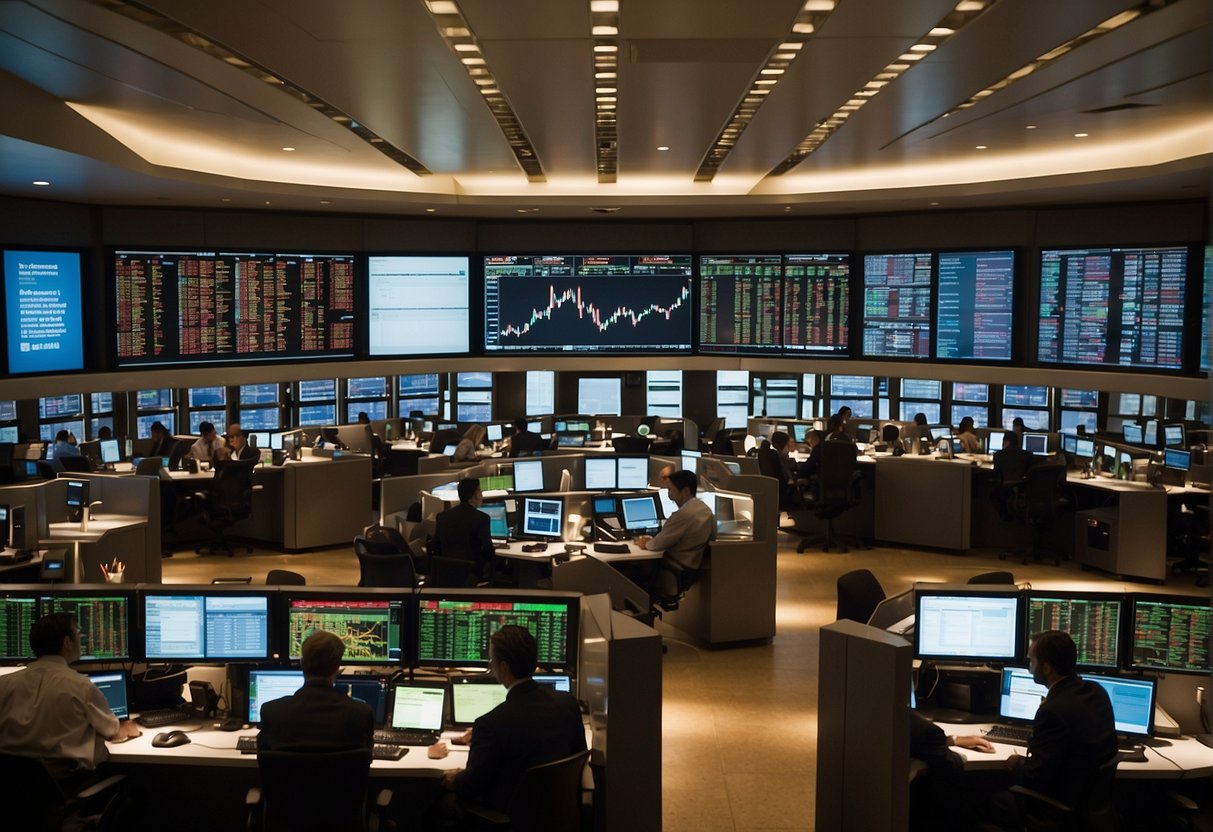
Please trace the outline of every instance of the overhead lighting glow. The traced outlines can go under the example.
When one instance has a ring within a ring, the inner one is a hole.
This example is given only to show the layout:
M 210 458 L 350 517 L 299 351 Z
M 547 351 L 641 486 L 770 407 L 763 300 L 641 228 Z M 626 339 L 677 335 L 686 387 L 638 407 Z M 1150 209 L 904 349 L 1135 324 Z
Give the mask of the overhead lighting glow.
M 662 145 L 657 147 L 658 152 L 659 151 L 666 151 L 670 150 L 670 146 Z
M 49 186 L 51 182 L 44 180 L 36 180 L 32 182 L 32 185 L 37 186 Z
M 988 149 L 988 146 L 984 145 L 979 145 L 975 146 L 975 149 L 980 150 L 984 150 Z
M 613 36 L 618 35 L 618 27 L 605 25 L 597 25 L 592 27 L 591 32 L 592 36 Z
M 590 11 L 593 13 L 617 13 L 619 10 L 619 0 L 591 0 L 590 5 Z
M 1089 133 L 1083 132 L 1079 132 L 1074 134 L 1074 137 L 1079 138 L 1084 138 L 1089 136 Z
M 449 0 L 427 0 L 427 7 L 432 15 L 454 15 L 461 14 L 456 3 Z
M 296 148 L 287 146 L 283 146 L 281 150 L 288 152 L 292 152 L 296 150 Z

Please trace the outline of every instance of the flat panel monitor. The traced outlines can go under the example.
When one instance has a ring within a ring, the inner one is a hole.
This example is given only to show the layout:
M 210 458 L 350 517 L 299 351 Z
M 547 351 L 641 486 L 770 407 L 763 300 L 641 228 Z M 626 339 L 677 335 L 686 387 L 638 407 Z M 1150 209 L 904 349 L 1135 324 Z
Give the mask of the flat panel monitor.
M 130 592 L 114 591 L 102 586 L 89 589 L 63 589 L 43 594 L 40 600 L 39 616 L 68 612 L 76 617 L 81 639 L 81 661 L 126 661 L 132 659 L 131 640 L 133 597 Z
M 597 490 L 601 491 L 612 490 L 618 488 L 617 469 L 617 460 L 613 457 L 585 457 L 584 462 L 585 486 L 586 490 L 593 491 Z
M 699 302 L 699 351 L 704 352 L 738 354 L 778 354 L 782 341 L 782 307 L 783 281 L 781 277 L 782 259 L 779 255 L 704 255 L 700 259 Z
M 487 426 L 487 440 L 490 442 L 498 442 L 503 441 L 503 425 L 499 424 L 491 424 Z
M 374 714 L 374 723 L 377 727 L 385 724 L 390 691 L 390 679 L 386 675 L 342 674 L 337 677 L 334 686 L 341 693 L 351 698 L 365 703 L 370 706 Z
M 993 454 L 1002 450 L 1005 437 L 1007 432 L 996 430 L 992 430 L 987 434 L 986 447 L 986 453 Z
M 691 451 L 685 450 L 680 453 L 680 458 L 682 469 L 698 474 L 698 466 L 701 453 L 697 451 Z
M 12 375 L 84 370 L 81 256 L 78 252 L 4 250 L 3 262 L 8 358 L 8 373 Z
M 503 491 L 509 491 L 514 490 L 514 478 L 512 474 L 499 474 L 479 477 L 479 482 L 482 492 Z
M 789 353 L 844 354 L 849 350 L 850 312 L 850 256 L 838 254 L 790 254 L 784 256 L 784 292 L 783 347 Z
M 392 689 L 392 705 L 390 721 L 392 729 L 412 731 L 441 732 L 443 725 L 445 706 L 446 688 L 445 684 L 411 682 L 397 685 Z
M 1012 250 L 999 251 L 945 252 L 938 255 L 935 357 L 941 359 L 992 361 L 1010 361 L 1011 355 L 1014 297 L 1015 255 Z
M 1025 722 L 1033 720 L 1040 705 L 1048 693 L 1047 687 L 1035 681 L 1030 670 L 1025 667 L 1005 666 L 1001 671 L 999 714 L 1001 719 L 1016 722 Z
M 1157 447 L 1159 444 L 1158 438 L 1159 434 L 1159 421 L 1156 419 L 1150 419 L 1146 421 L 1143 432 L 1143 441 L 1146 446 L 1151 447 Z
M 1030 593 L 1027 600 L 1026 638 L 1047 630 L 1059 630 L 1069 634 L 1077 646 L 1077 664 L 1082 667 L 1116 668 L 1122 665 L 1120 652 L 1127 621 L 1127 602 L 1124 596 L 1112 594 L 1065 592 L 1061 593 L 1039 590 Z
M 505 504 L 501 502 L 484 502 L 478 509 L 490 518 L 490 535 L 492 539 L 499 540 L 509 539 L 509 529 L 507 509 Z
M 1185 431 L 1183 423 L 1163 424 L 1163 446 L 1169 448 L 1182 448 L 1186 447 Z
M 342 594 L 286 592 L 285 599 L 287 614 L 287 659 L 300 660 L 303 641 L 316 630 L 325 630 L 338 636 L 346 646 L 342 662 L 346 665 L 400 665 L 404 657 L 402 628 L 404 623 L 404 603 L 402 599 L 364 593 Z
M 586 435 L 582 433 L 570 433 L 566 432 L 557 434 L 557 447 L 585 447 Z
M 85 674 L 102 693 L 112 714 L 120 720 L 127 719 L 130 715 L 128 696 L 128 682 L 126 670 L 109 670 L 101 672 L 91 672 Z
M 77 511 L 88 505 L 89 501 L 89 481 L 85 480 L 66 479 L 65 481 L 65 503 L 68 508 Z
M 1135 595 L 1133 601 L 1134 625 L 1129 663 L 1136 669 L 1183 673 L 1206 674 L 1210 673 L 1210 626 L 1213 613 L 1208 597 L 1190 596 Z
M 19 427 L 15 425 L 6 426 L 0 427 L 0 442 L 17 444 L 19 441 Z
M 620 500 L 621 512 L 623 516 L 624 528 L 629 531 L 636 532 L 654 531 L 658 529 L 660 524 L 656 502 L 651 495 L 633 497 L 625 497 Z
M 916 590 L 915 652 L 919 658 L 961 661 L 984 661 L 1011 662 L 1021 655 L 1022 609 L 1021 597 L 1017 590 L 979 592 L 957 588 L 951 589 Z
M 558 692 L 568 693 L 572 693 L 572 681 L 570 675 L 566 673 L 535 673 L 532 678 L 535 682 L 550 688 Z
M 576 661 L 579 633 L 578 617 L 580 595 L 536 591 L 488 592 L 433 590 L 423 590 L 418 603 L 418 662 L 420 666 L 457 667 L 488 667 L 488 640 L 499 627 L 509 624 L 524 626 L 537 640 L 539 666 L 545 668 L 568 668 Z
M 1049 454 L 1048 437 L 1047 433 L 1024 433 L 1022 438 L 1023 444 L 1023 449 L 1029 453 L 1039 456 L 1045 456 Z
M 1189 250 L 1184 246 L 1148 248 L 1095 248 L 1043 250 L 1041 254 L 1038 356 L 1040 362 L 1081 365 L 1096 365 L 1179 370 L 1183 368 L 1185 299 Z
M 508 690 L 493 678 L 482 676 L 463 677 L 452 680 L 451 692 L 452 696 L 452 723 L 457 726 L 470 726 L 478 719 L 505 701 Z
M 692 302 L 693 258 L 688 255 L 583 255 L 553 256 L 489 256 L 484 259 L 485 348 L 487 352 L 663 352 L 690 351 L 692 343 Z M 611 412 L 578 408 L 584 413 Z
M 928 358 L 930 354 L 931 328 L 932 259 L 930 254 L 889 254 L 864 256 L 864 281 L 862 353 L 864 357 Z
M 1075 444 L 1075 449 L 1074 453 L 1076 457 L 1086 459 L 1092 459 L 1095 455 L 1095 440 L 1078 437 Z
M 1077 449 L 1077 437 L 1075 434 L 1061 434 L 1061 443 L 1062 449 L 1065 453 L 1073 455 Z
M 640 457 L 622 456 L 617 458 L 617 487 L 622 490 L 642 490 L 648 488 L 648 481 L 649 461 L 648 457 Z
M 0 662 L 9 664 L 23 662 L 34 659 L 34 655 L 28 639 L 30 628 L 39 619 L 37 590 L 21 591 L 0 588 Z
M 465 353 L 469 351 L 469 323 L 470 275 L 469 258 L 465 256 L 370 256 L 368 262 L 368 355 L 376 356 L 419 355 Z
M 1124 442 L 1128 444 L 1139 445 L 1144 444 L 1144 432 L 1142 427 L 1139 423 L 1125 421 L 1122 426 Z
M 1148 737 L 1153 734 L 1155 710 L 1157 680 L 1150 678 L 1130 678 L 1099 674 L 1083 673 L 1081 678 L 1100 685 L 1107 693 L 1112 706 L 1116 733 L 1136 737 Z
M 563 533 L 563 499 L 552 499 L 534 498 L 528 497 L 523 500 L 523 534 L 529 537 L 552 538 L 561 538 Z
M 1191 454 L 1189 451 L 1172 448 L 1166 448 L 1164 451 L 1164 466 L 1173 470 L 1184 471 L 1189 471 L 1191 466 Z
M 514 460 L 513 465 L 514 491 L 519 492 L 535 492 L 544 490 L 543 465 L 543 460 Z
M 142 599 L 142 620 L 144 632 L 144 657 L 150 662 L 268 661 L 271 657 L 269 638 L 269 595 L 264 592 L 216 592 L 209 590 L 181 588 L 170 591 L 146 591 Z
M 304 686 L 304 676 L 302 670 L 282 670 L 252 669 L 248 675 L 248 705 L 247 722 L 251 724 L 259 724 L 261 720 L 261 709 L 266 703 L 292 695 Z
M 115 439 L 108 439 L 100 441 L 100 453 L 102 462 L 107 465 L 112 465 L 122 460 L 119 440 Z

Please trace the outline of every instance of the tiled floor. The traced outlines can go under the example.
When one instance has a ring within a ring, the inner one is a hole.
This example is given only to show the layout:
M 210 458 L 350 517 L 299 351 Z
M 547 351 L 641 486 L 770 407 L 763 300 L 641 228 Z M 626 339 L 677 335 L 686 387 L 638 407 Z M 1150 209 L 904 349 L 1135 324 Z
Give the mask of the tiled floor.
M 814 816 L 818 629 L 835 619 L 835 577 L 851 569 L 870 568 L 890 595 L 918 580 L 965 582 L 972 574 L 1009 567 L 1019 581 L 1030 581 L 1035 587 L 1064 586 L 1108 591 L 1159 588 L 1126 584 L 1067 563 L 1062 566 L 1005 564 L 988 554 L 962 556 L 937 552 L 884 548 L 846 553 L 795 553 L 793 541 L 780 537 L 777 636 L 770 645 L 720 650 L 697 649 L 689 644 L 672 642 L 664 664 L 663 807 L 665 832 L 709 832 L 713 830 L 812 829 Z M 356 584 L 358 570 L 352 548 L 292 555 L 259 552 L 230 559 L 181 553 L 163 563 L 165 582 L 209 582 L 214 576 L 248 576 L 260 583 L 271 568 L 291 569 L 305 575 L 310 584 Z M 1190 578 L 1177 578 L 1166 591 L 1195 592 Z

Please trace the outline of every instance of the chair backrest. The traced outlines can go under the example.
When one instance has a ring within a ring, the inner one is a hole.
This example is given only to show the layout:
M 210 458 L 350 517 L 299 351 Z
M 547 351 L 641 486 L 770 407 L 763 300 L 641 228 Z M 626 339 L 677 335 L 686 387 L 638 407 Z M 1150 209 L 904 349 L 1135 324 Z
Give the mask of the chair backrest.
M 369 541 L 374 542 L 388 544 L 394 547 L 394 552 L 405 553 L 411 551 L 404 537 L 399 530 L 388 526 L 375 525 L 366 529 L 363 536 Z
M 0 753 L 0 798 L 5 808 L 6 828 L 26 830 L 60 830 L 65 813 L 64 796 L 54 779 L 38 759 Z
M 266 586 L 285 585 L 306 585 L 306 577 L 294 571 L 279 569 L 272 569 L 267 574 L 265 582 Z
M 135 474 L 145 476 L 159 476 L 163 463 L 162 457 L 143 457 L 136 466 Z
M 619 436 L 612 439 L 612 444 L 615 451 L 622 454 L 648 454 L 650 451 L 650 444 L 649 440 L 643 437 L 623 436 Z
M 359 562 L 360 572 L 359 587 L 415 587 L 417 582 L 416 570 L 411 555 L 406 552 L 399 552 L 390 544 L 368 540 L 361 536 L 354 539 L 354 550 Z
M 82 456 L 68 456 L 62 457 L 59 461 L 65 471 L 73 473 L 88 473 L 93 470 L 92 465 L 88 457 Z
M 476 581 L 476 563 L 472 561 L 438 556 L 431 556 L 430 561 L 430 572 L 426 583 L 429 587 L 452 588 L 459 588 L 475 586 Z
M 233 516 L 246 516 L 251 508 L 252 478 L 255 465 L 253 462 L 229 462 L 218 467 L 210 486 L 210 490 L 214 507 L 225 509 L 232 512 Z
M 262 828 L 268 832 L 279 830 L 321 829 L 361 830 L 366 828 L 366 794 L 371 756 L 370 748 L 324 753 L 261 751 L 257 756 L 261 783 L 264 823 Z
M 817 474 L 816 475 L 818 504 L 822 506 L 845 506 L 856 502 L 854 481 L 858 466 L 856 445 L 848 441 L 831 440 L 822 443 L 818 450 Z
M 454 445 L 459 443 L 463 437 L 459 430 L 446 429 L 435 432 L 432 437 L 429 448 L 429 453 L 442 453 L 447 445 Z
M 970 585 L 1013 585 L 1015 582 L 1013 573 L 1006 571 L 994 571 L 992 572 L 980 573 L 969 578 L 967 582 Z
M 36 460 L 35 466 L 38 473 L 38 478 L 49 479 L 55 479 L 58 473 L 52 463 L 45 460 Z
M 1031 522 L 1050 520 L 1056 516 L 1061 490 L 1065 482 L 1066 470 L 1063 465 L 1040 465 L 1029 470 L 1023 488 L 1023 496 L 1026 518 Z
M 887 424 L 882 428 L 881 435 L 882 442 L 889 443 L 900 441 L 900 430 L 898 426 L 894 424 Z
M 769 446 L 765 446 L 758 451 L 757 456 L 759 471 L 761 475 L 774 478 L 782 485 L 787 485 L 787 473 L 782 464 L 777 451 Z
M 564 832 L 581 828 L 581 797 L 580 790 L 583 770 L 590 752 L 586 750 L 545 764 L 531 767 L 525 771 L 509 810 L 510 825 L 512 829 L 530 832 Z
M 878 580 L 870 570 L 860 569 L 840 575 L 837 580 L 837 620 L 849 619 L 863 623 L 867 623 L 875 609 L 887 597 Z

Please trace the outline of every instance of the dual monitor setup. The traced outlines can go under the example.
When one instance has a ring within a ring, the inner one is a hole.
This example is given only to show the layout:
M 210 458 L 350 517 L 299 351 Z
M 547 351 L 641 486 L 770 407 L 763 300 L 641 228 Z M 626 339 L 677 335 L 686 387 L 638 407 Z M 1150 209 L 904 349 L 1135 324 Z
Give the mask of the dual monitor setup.
M 487 668 L 489 636 L 504 624 L 524 625 L 538 640 L 540 667 L 561 671 L 575 666 L 579 641 L 579 594 L 537 591 L 426 590 L 414 595 L 376 589 L 277 587 L 259 589 L 150 585 L 119 589 L 111 586 L 57 588 L 14 585 L 0 588 L 0 663 L 19 664 L 33 659 L 28 640 L 29 627 L 42 616 L 57 612 L 73 612 L 80 626 L 83 662 L 137 662 L 182 664 L 285 664 L 299 661 L 302 642 L 314 631 L 323 629 L 337 634 L 346 645 L 343 666 Z

